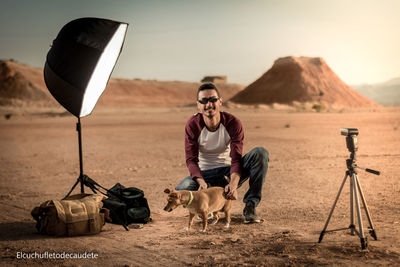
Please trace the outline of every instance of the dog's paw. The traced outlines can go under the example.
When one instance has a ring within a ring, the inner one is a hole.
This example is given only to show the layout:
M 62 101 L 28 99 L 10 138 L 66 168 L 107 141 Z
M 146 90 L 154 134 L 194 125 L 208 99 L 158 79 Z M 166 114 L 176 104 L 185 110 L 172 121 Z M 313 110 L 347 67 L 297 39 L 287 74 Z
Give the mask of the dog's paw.
M 184 227 L 183 230 L 185 231 L 189 231 L 191 229 L 188 227 Z
M 206 229 L 200 229 L 199 232 L 205 233 L 206 231 Z
M 224 228 L 229 228 L 230 226 L 229 222 L 228 224 L 227 222 L 224 226 Z

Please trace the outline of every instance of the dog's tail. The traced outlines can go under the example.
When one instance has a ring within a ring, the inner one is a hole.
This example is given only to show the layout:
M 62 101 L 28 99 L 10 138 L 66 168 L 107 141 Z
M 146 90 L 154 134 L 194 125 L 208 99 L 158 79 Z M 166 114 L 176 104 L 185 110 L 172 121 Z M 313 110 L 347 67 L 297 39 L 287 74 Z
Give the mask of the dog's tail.
M 225 179 L 228 184 L 230 183 L 230 177 L 226 176 L 224 176 Z M 225 199 L 229 199 L 227 198 L 227 194 L 229 193 L 229 191 L 227 192 L 226 193 L 224 189 L 224 194 L 223 194 Z
M 230 178 L 228 176 L 224 176 L 224 177 L 228 184 L 229 182 L 230 184 Z

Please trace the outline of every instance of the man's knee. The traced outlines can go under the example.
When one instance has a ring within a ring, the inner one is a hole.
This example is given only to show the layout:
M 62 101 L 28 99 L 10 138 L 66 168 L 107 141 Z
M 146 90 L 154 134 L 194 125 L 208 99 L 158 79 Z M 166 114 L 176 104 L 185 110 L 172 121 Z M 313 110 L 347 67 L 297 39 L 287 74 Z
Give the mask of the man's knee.
M 175 190 L 186 190 L 190 187 L 190 183 L 185 181 L 184 181 L 180 183 L 175 187 Z
M 264 163 L 268 163 L 269 159 L 269 153 L 265 148 L 261 147 L 257 147 L 253 149 L 252 148 L 251 153 L 253 153 L 254 157 L 260 161 L 260 162 Z
M 188 177 L 183 180 L 176 186 L 175 190 L 195 190 L 195 187 L 198 187 L 198 184 L 190 177 Z
M 178 190 L 176 191 L 181 190 L 185 190 L 185 188 L 180 184 L 178 184 L 175 188 L 175 190 Z

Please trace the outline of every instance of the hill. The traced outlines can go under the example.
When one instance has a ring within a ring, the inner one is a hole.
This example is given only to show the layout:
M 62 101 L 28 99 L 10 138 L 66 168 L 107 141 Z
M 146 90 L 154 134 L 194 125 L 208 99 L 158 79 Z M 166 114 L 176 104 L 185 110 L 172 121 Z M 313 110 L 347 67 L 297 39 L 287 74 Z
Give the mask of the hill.
M 48 102 L 50 106 L 56 102 L 51 100 L 51 95 L 46 88 L 43 78 L 43 71 L 37 68 L 32 67 L 12 61 L 6 61 L 0 60 L 0 106 L 21 104 L 24 102 Z
M 380 106 L 356 91 L 342 81 L 330 68 L 322 58 L 317 57 L 313 58 L 307 57 L 285 57 L 277 59 L 269 70 L 258 79 L 236 95 L 231 100 L 234 102 L 245 104 L 270 104 L 274 103 L 291 104 L 298 102 L 303 103 L 309 102 L 322 104 L 332 107 L 349 107 L 353 108 L 366 107 L 375 107 Z
M 356 85 L 352 87 L 362 94 L 368 97 L 373 100 L 379 104 L 386 106 L 400 106 L 400 77 L 381 83 L 373 84 L 368 84 Z
M 161 81 L 151 80 L 129 79 L 111 78 L 105 90 L 99 100 L 98 105 L 112 107 L 131 107 L 158 106 L 162 107 L 190 105 L 195 103 L 197 89 L 201 83 L 178 81 Z M 57 106 L 59 105 L 47 89 L 43 77 L 43 69 L 33 67 L 10 60 L 0 60 L 0 106 L 8 106 L 35 105 L 46 106 Z M 220 83 L 218 87 L 224 99 L 229 99 L 245 87 L 237 84 L 226 84 Z

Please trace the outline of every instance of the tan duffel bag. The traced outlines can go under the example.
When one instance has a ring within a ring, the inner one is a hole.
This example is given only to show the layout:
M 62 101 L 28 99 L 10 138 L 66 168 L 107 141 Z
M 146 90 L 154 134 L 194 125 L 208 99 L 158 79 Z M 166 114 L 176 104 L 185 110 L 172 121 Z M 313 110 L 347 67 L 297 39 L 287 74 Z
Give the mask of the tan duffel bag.
M 101 195 L 83 194 L 78 194 L 76 195 L 72 195 L 67 198 L 60 201 L 56 200 L 49 200 L 34 208 L 30 213 L 37 222 L 36 227 L 39 233 L 58 236 L 72 236 L 92 234 L 96 234 L 100 232 L 105 222 L 103 206 L 102 200 L 106 197 Z

